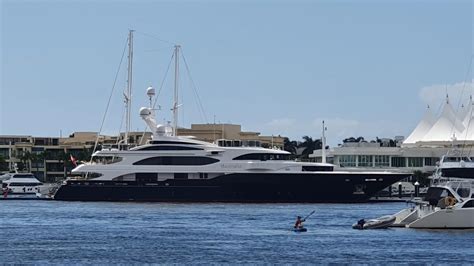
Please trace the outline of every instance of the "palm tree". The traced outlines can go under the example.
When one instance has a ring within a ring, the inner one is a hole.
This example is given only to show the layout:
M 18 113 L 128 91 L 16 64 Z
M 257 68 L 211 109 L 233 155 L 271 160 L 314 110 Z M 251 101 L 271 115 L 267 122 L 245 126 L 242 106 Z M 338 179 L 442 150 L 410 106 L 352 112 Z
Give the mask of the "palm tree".
M 32 160 L 33 156 L 31 152 L 30 151 L 26 151 L 22 153 L 19 159 L 20 159 L 23 165 L 23 170 L 28 170 L 26 171 L 31 172 L 31 166 L 30 161 Z
M 45 153 L 43 152 L 39 153 L 33 153 L 32 156 L 32 162 L 34 162 L 36 167 L 36 172 L 39 172 L 39 163 L 43 162 L 44 164 L 45 157 Z
M 312 153 L 313 153 L 314 150 L 320 149 L 322 148 L 322 144 L 320 139 L 313 140 L 312 137 L 307 136 L 303 136 L 303 140 L 304 140 L 299 146 L 300 148 L 304 148 L 301 155 L 302 158 L 308 158 L 308 155 Z
M 0 171 L 7 171 L 9 170 L 7 164 L 6 160 L 5 159 L 1 154 L 0 156 Z
M 296 141 L 290 141 L 289 138 L 285 137 L 284 140 L 284 145 L 283 143 L 284 148 L 283 148 L 284 150 L 289 152 L 293 155 L 296 155 L 297 151 L 297 147 L 298 145 Z
M 67 169 L 69 166 L 70 168 L 72 164 L 70 161 L 70 154 L 68 154 L 62 150 L 60 151 L 59 151 L 56 158 L 54 158 L 60 162 L 58 163 L 63 163 L 63 168 L 64 178 L 66 177 L 67 173 Z

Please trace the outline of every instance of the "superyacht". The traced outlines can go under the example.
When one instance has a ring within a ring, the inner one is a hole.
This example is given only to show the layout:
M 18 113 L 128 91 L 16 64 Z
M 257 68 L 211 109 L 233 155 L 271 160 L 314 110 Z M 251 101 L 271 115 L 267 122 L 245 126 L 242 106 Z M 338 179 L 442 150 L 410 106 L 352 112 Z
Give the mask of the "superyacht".
M 221 140 L 216 143 L 210 143 L 197 140 L 192 137 L 177 136 L 177 112 L 178 108 L 177 85 L 178 57 L 180 46 L 176 44 L 174 53 L 175 65 L 175 86 L 173 112 L 174 120 L 172 126 L 158 124 L 152 106 L 140 108 L 140 115 L 152 132 L 152 138 L 147 144 L 132 148 L 127 146 L 127 131 L 122 149 L 105 148 L 93 153 L 91 162 L 78 165 L 71 173 L 76 177 L 70 177 L 59 186 L 54 195 L 55 200 L 105 201 L 160 201 L 183 202 L 359 202 L 366 201 L 376 193 L 392 184 L 410 176 L 411 173 L 335 171 L 333 164 L 321 163 L 299 162 L 290 159 L 290 153 L 285 151 L 265 148 L 238 140 Z M 131 79 L 131 68 L 133 31 L 129 32 L 129 65 L 127 91 L 125 99 L 127 110 L 126 118 L 130 118 Z M 149 88 L 147 93 L 151 100 L 155 93 L 153 88 Z

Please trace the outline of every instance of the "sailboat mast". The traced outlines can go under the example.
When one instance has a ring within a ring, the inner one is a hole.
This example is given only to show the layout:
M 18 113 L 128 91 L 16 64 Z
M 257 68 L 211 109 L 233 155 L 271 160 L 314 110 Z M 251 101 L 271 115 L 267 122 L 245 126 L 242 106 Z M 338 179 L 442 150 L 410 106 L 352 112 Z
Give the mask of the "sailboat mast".
M 178 121 L 178 98 L 179 68 L 179 53 L 180 45 L 175 45 L 174 58 L 175 56 L 175 69 L 174 90 L 174 95 L 173 116 L 173 135 L 177 137 Z
M 131 114 L 132 92 L 132 84 L 133 52 L 133 34 L 134 30 L 129 30 L 128 45 L 128 69 L 127 88 L 127 92 L 125 96 L 126 108 L 126 126 L 125 139 L 124 143 L 129 145 L 129 135 L 131 127 Z

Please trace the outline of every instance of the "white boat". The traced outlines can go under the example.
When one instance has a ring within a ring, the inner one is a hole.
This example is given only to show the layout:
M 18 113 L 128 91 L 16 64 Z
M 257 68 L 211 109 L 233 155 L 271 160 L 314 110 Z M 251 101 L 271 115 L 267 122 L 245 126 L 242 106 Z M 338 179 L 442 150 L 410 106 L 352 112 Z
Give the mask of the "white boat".
M 432 184 L 429 188 L 423 200 L 419 200 L 415 202 L 415 206 L 403 210 L 395 215 L 396 219 L 393 226 L 413 228 L 440 229 L 469 229 L 474 228 L 474 175 L 469 180 L 464 174 L 462 178 L 450 177 L 446 177 L 447 170 L 452 163 L 452 159 L 447 160 L 448 164 L 445 164 L 446 157 L 443 157 L 437 172 L 433 176 Z
M 9 173 L 1 176 L 0 178 L 2 182 L 2 190 L 3 198 L 16 198 L 37 197 L 41 197 L 42 188 L 43 184 L 31 173 Z
M 370 229 L 384 229 L 390 227 L 395 221 L 396 217 L 393 215 L 385 215 L 387 216 L 382 216 L 378 218 L 372 219 L 370 219 L 366 221 L 363 219 L 352 225 L 352 228 L 355 229 L 363 230 Z

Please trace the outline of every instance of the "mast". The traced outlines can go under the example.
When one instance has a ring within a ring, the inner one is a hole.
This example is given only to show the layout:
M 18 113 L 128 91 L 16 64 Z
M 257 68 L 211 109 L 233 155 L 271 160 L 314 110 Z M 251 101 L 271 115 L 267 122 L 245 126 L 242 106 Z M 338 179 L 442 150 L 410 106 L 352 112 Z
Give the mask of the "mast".
M 322 122 L 322 139 L 321 137 L 322 141 L 322 163 L 326 163 L 326 152 L 325 148 L 326 146 L 326 142 L 325 133 L 326 129 L 324 119 Z
M 129 30 L 128 45 L 128 70 L 127 87 L 127 91 L 125 95 L 126 113 L 126 127 L 125 138 L 124 142 L 126 145 L 130 143 L 128 143 L 129 135 L 131 127 L 131 119 L 132 87 L 133 53 L 133 34 L 134 30 Z
M 175 45 L 174 58 L 175 56 L 175 69 L 174 90 L 174 94 L 173 115 L 173 136 L 177 136 L 178 122 L 178 98 L 179 68 L 179 53 L 180 45 Z

